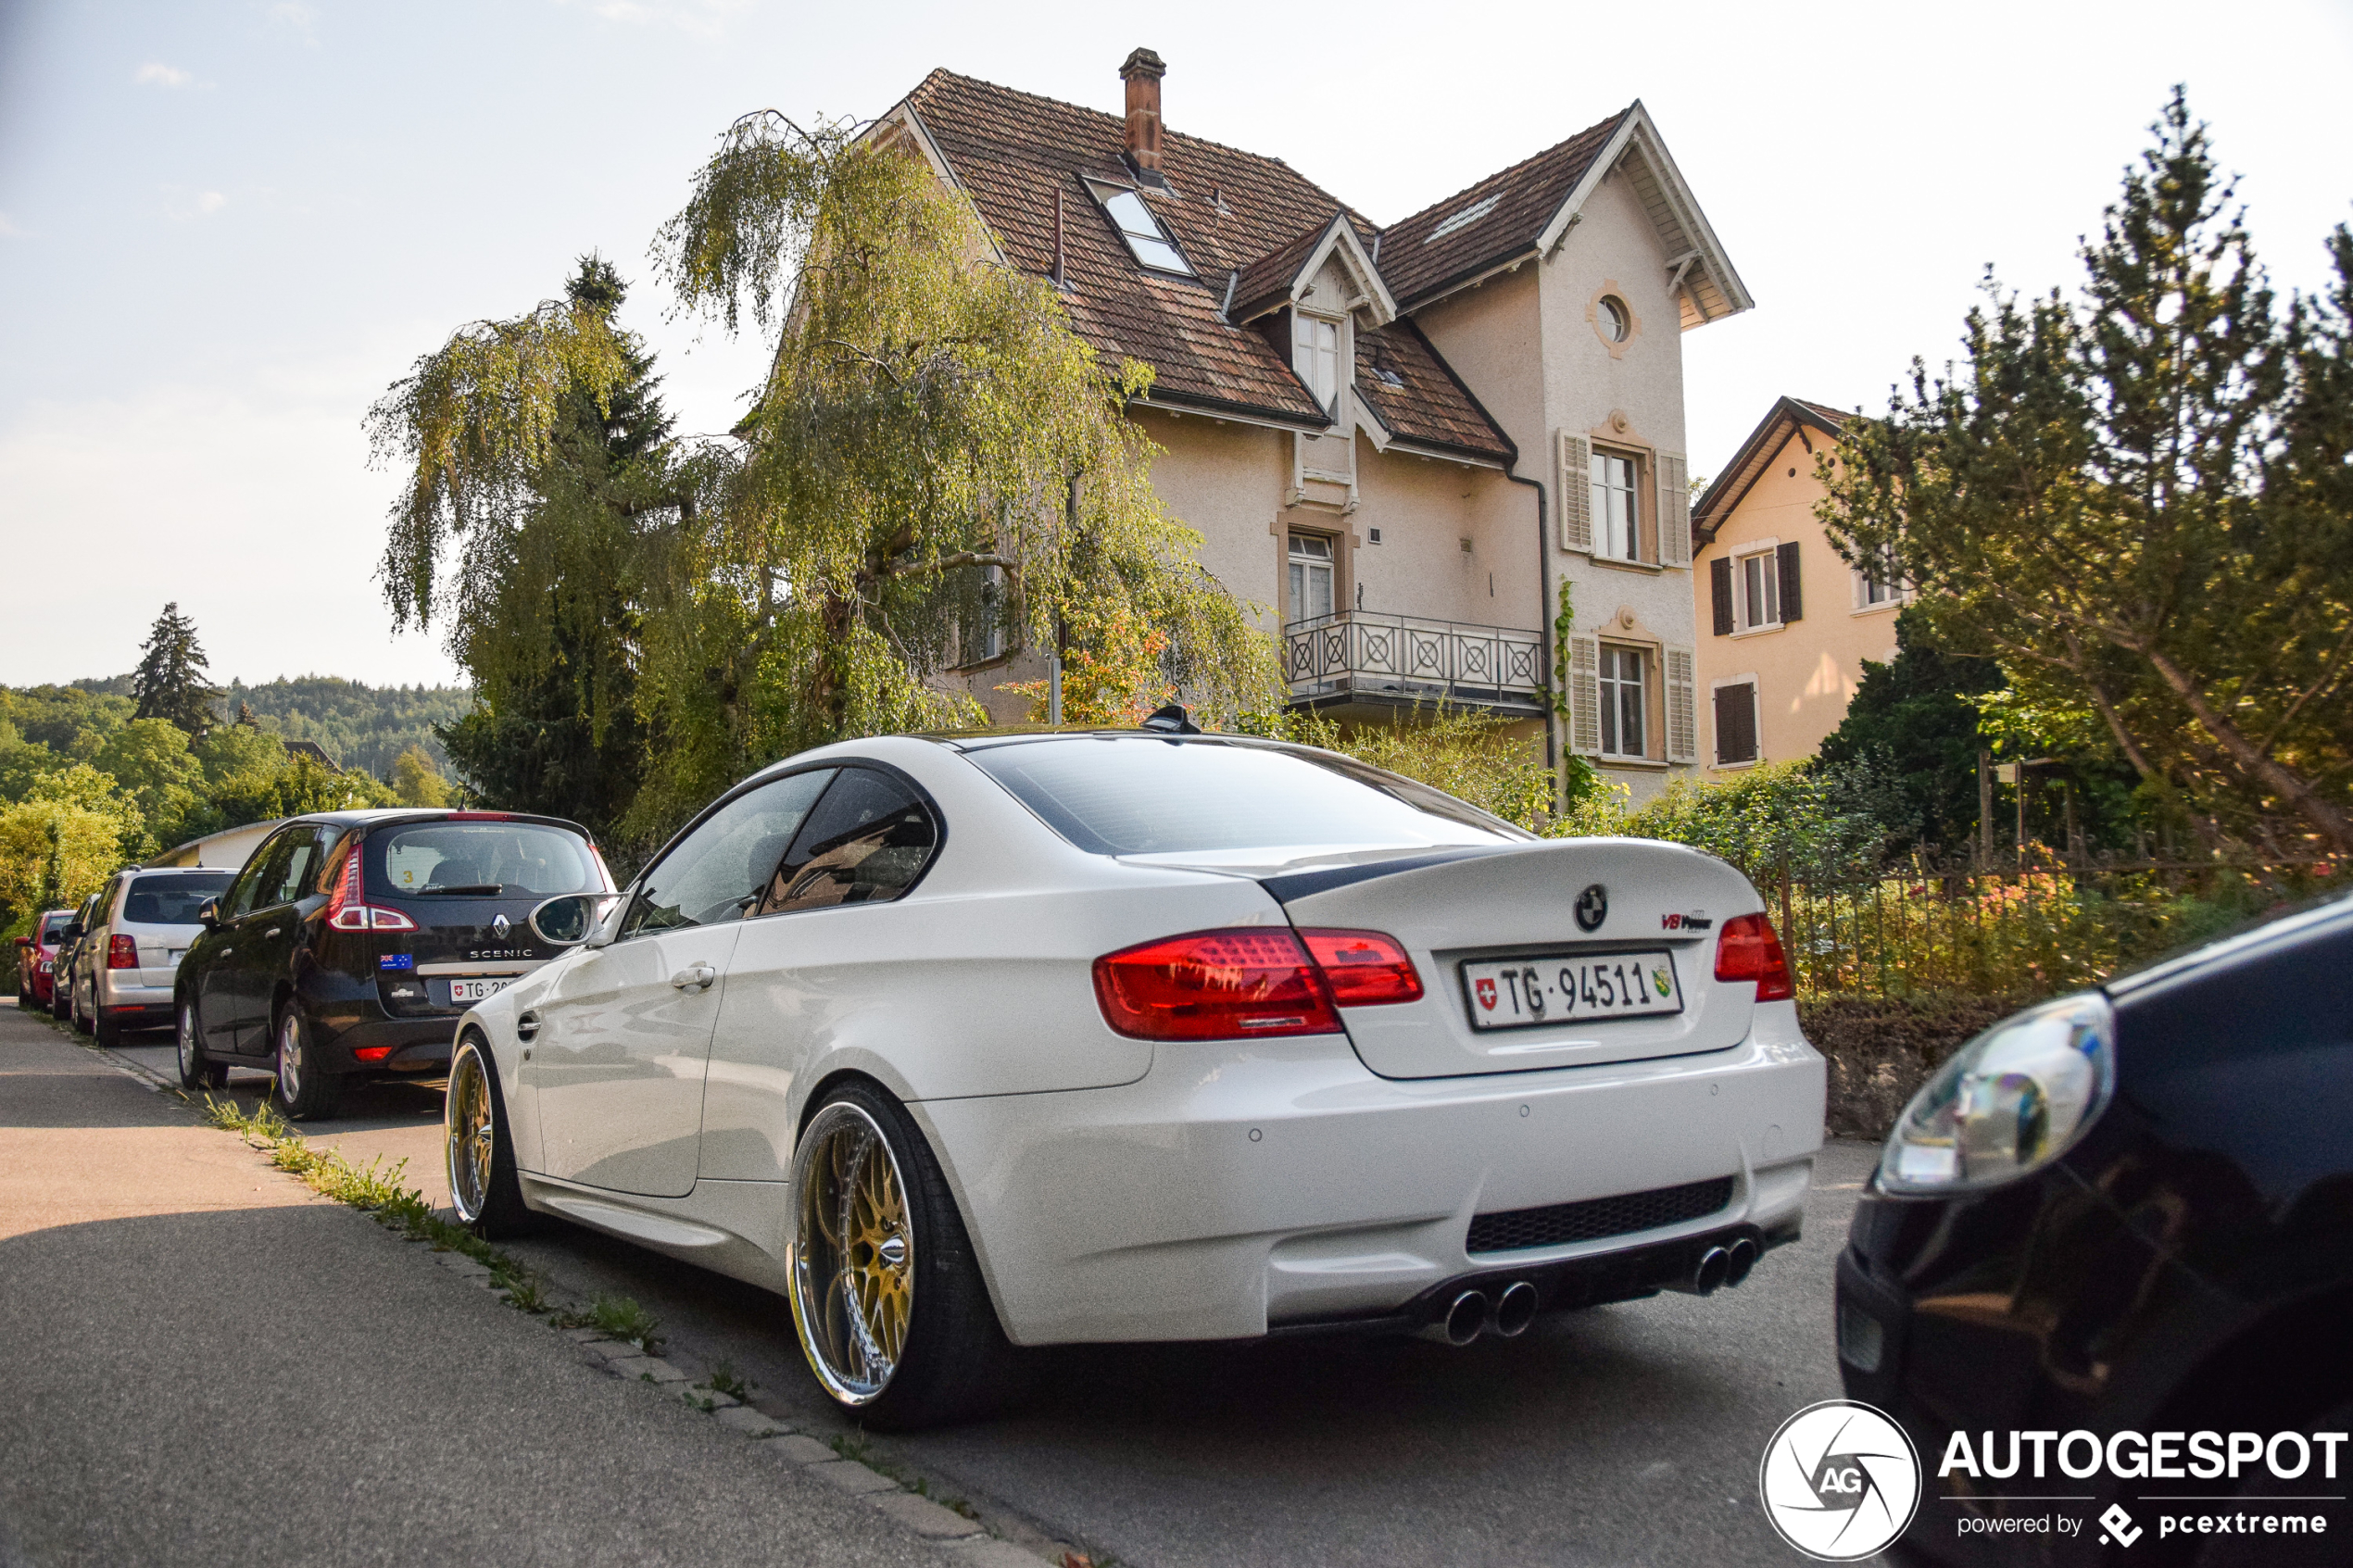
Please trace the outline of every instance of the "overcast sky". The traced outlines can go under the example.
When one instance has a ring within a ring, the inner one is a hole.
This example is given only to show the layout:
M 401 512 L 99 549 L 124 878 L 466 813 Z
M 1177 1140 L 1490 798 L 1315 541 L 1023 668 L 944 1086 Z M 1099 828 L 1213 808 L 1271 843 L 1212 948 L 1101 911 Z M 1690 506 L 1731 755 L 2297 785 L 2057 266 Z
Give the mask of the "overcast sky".
M 516 313 L 557 291 L 575 255 L 599 248 L 640 284 L 623 315 L 655 347 L 683 430 L 724 430 L 759 370 L 755 349 L 663 318 L 645 247 L 731 117 L 751 108 L 872 118 L 937 66 L 1118 113 L 1117 63 L 1138 44 L 1163 54 L 1168 126 L 1282 158 L 1381 222 L 1398 219 L 1642 97 L 1755 297 L 1755 311 L 1685 335 L 1692 468 L 1712 473 L 1780 393 L 1876 408 L 1913 354 L 1945 358 L 1986 262 L 2018 286 L 2073 282 L 2075 237 L 2094 226 L 2171 83 L 2183 81 L 2242 185 L 2260 252 L 2282 284 L 2319 284 L 2326 230 L 2353 215 L 2343 94 L 2353 54 L 2353 5 L 2312 3 L 1901 6 L 1352 5 L 1335 7 L 761 4 L 756 0 L 183 1 L 150 6 L 0 2 L 0 682 L 18 684 L 123 671 L 166 599 L 195 616 L 219 679 L 330 672 L 378 684 L 456 679 L 437 632 L 395 635 L 374 574 L 395 476 L 368 470 L 360 417 L 383 388 L 463 320 Z

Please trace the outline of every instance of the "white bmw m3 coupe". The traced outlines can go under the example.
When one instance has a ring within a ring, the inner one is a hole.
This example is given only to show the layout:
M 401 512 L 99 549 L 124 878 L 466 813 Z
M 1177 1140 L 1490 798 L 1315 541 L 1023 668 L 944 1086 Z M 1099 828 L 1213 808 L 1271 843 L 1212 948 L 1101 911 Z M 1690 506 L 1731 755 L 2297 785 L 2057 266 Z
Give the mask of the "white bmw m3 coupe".
M 1431 788 L 1317 749 L 1193 733 L 1183 731 L 879 737 L 802 753 L 742 783 L 673 839 L 608 909 L 585 896 L 549 900 L 533 924 L 564 952 L 464 1015 L 447 1099 L 449 1178 L 459 1214 L 494 1235 L 549 1212 L 780 1292 L 818 1382 L 875 1427 L 931 1424 L 983 1409 L 1017 1345 L 1246 1337 L 1338 1331 L 1516 1336 L 1541 1311 L 1740 1283 L 1765 1250 L 1796 1236 L 1823 1122 L 1825 1064 L 1801 1035 L 1784 957 L 1755 889 L 1725 862 L 1674 845 L 1623 839 L 1540 840 Z

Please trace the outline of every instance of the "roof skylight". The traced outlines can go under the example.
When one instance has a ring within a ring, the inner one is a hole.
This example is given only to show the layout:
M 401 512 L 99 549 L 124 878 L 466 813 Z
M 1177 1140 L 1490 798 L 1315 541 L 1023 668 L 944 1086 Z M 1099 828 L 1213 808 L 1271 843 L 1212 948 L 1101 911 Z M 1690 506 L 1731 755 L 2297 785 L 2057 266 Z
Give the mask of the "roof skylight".
M 1469 226 L 1489 214 L 1500 202 L 1499 193 L 1481 199 L 1448 217 L 1434 229 L 1423 243 L 1432 243 Z
M 1146 268 L 1190 276 L 1193 270 L 1149 207 L 1134 190 L 1089 185 L 1139 262 Z

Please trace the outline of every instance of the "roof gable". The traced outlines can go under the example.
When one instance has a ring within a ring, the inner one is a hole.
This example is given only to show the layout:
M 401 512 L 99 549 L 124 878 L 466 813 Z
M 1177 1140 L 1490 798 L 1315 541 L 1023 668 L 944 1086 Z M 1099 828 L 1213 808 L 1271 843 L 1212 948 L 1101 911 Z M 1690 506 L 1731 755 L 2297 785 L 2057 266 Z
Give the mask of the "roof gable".
M 1782 395 L 1775 403 L 1694 506 L 1692 519 L 1695 543 L 1711 544 L 1721 527 L 1755 486 L 1789 439 L 1805 428 L 1819 433 L 1834 442 L 1844 420 L 1853 416 L 1829 407 Z
M 1338 260 L 1355 293 L 1351 307 L 1367 313 L 1372 325 L 1378 326 L 1397 319 L 1398 307 L 1361 236 L 1345 213 L 1336 211 L 1328 220 L 1239 270 L 1226 314 L 1239 323 L 1300 300 L 1328 261 Z

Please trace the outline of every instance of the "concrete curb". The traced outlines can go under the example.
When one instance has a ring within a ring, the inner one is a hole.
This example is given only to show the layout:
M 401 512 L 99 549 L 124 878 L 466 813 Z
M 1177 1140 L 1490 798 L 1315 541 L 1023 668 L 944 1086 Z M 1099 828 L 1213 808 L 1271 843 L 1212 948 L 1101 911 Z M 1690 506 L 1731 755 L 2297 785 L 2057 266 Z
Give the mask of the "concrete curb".
M 940 1549 L 951 1561 L 976 1568 L 1035 1568 L 1042 1561 L 1063 1566 L 1069 1549 L 1050 1541 L 1035 1551 L 991 1534 L 979 1520 L 931 1498 L 921 1480 L 912 1488 L 889 1473 L 795 1429 L 794 1418 L 763 1411 L 710 1385 L 711 1368 L 698 1368 L 691 1358 L 649 1356 L 639 1344 L 616 1340 L 592 1327 L 556 1329 L 586 1361 L 621 1380 L 650 1383 L 780 1460 L 862 1500 L 894 1524 Z M 502 1293 L 505 1275 L 465 1253 L 443 1249 L 427 1254 L 449 1273 L 487 1293 Z M 155 1093 L 180 1090 L 148 1069 L 75 1035 L 72 1040 L 104 1058 L 107 1065 Z M 553 1306 L 536 1315 L 552 1328 L 568 1312 Z

